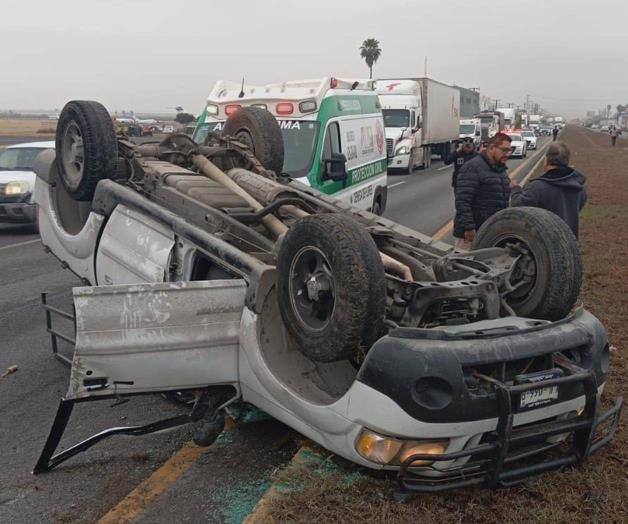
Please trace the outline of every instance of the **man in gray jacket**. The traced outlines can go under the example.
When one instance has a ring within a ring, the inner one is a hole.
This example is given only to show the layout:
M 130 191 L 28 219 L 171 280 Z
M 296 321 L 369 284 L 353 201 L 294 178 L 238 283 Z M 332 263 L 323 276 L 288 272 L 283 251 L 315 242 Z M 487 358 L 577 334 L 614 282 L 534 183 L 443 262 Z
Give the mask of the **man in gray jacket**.
M 531 180 L 524 189 L 517 185 L 513 185 L 511 189 L 511 206 L 529 206 L 543 208 L 552 212 L 561 217 L 569 226 L 577 239 L 579 230 L 579 213 L 587 201 L 587 196 L 585 188 L 586 177 L 569 166 L 570 154 L 569 148 L 563 142 L 550 143 L 545 159 L 544 173 L 540 176 Z

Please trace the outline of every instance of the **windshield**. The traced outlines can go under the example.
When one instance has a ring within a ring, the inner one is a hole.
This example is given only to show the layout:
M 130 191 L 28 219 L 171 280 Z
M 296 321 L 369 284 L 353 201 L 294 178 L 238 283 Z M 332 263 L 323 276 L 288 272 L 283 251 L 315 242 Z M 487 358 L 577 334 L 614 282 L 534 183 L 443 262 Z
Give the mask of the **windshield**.
M 510 138 L 511 136 L 512 141 L 522 141 L 522 139 L 521 135 L 515 134 L 509 134 Z
M 405 127 L 403 128 L 409 127 L 410 114 L 409 110 L 397 109 L 385 109 L 382 110 L 384 122 L 384 127 L 390 127 L 394 128 Z
M 284 145 L 284 159 L 283 172 L 291 175 L 295 177 L 304 176 L 308 174 L 310 170 L 316 145 L 316 140 L 318 135 L 319 123 L 313 121 L 291 120 L 279 120 L 278 123 L 282 132 Z M 214 132 L 221 133 L 225 122 L 212 122 L 198 125 L 194 134 L 194 141 L 200 144 L 204 142 L 207 136 L 210 131 Z
M 17 171 L 32 171 L 33 163 L 38 154 L 44 150 L 44 148 L 11 148 L 0 152 L 0 170 Z
M 460 129 L 459 132 L 461 135 L 464 134 L 466 135 L 475 133 L 475 128 L 476 126 L 472 124 L 463 124 L 465 125 L 460 125 Z
M 522 136 L 527 137 L 533 137 L 536 135 L 532 132 L 530 131 L 526 131 L 522 133 Z

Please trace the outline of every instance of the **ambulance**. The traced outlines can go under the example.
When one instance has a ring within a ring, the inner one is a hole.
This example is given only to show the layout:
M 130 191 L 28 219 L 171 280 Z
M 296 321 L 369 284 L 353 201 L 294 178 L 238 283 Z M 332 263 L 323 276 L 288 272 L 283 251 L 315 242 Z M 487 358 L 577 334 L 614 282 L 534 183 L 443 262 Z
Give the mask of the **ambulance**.
M 327 77 L 322 79 L 293 81 L 257 86 L 221 80 L 216 83 L 208 97 L 206 106 L 199 119 L 193 137 L 198 144 L 203 143 L 209 132 L 221 132 L 228 117 L 242 107 L 251 106 L 264 108 L 276 117 L 282 132 L 285 152 L 283 173 L 325 194 L 333 196 L 350 205 L 381 215 L 385 210 L 387 195 L 387 166 L 385 132 L 380 104 L 371 81 L 349 80 Z

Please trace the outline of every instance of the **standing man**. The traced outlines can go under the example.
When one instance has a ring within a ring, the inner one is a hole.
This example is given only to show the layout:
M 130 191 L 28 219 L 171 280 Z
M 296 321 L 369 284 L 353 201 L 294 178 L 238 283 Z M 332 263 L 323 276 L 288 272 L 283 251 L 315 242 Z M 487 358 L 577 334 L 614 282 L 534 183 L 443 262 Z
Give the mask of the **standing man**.
M 468 161 L 477 156 L 477 152 L 475 150 L 475 146 L 472 138 L 466 138 L 462 140 L 461 145 L 452 153 L 447 156 L 443 162 L 447 165 L 454 164 L 454 169 L 452 177 L 452 187 L 455 189 L 459 172 L 463 165 Z
M 455 190 L 455 201 L 456 215 L 454 221 L 454 236 L 456 240 L 455 244 L 458 249 L 469 249 L 476 235 L 477 231 L 486 220 L 495 213 L 508 207 L 510 195 L 510 180 L 507 175 L 506 161 L 511 155 L 511 139 L 506 133 L 498 133 L 489 140 L 488 147 L 474 158 L 464 164 L 459 173 Z
M 569 166 L 570 152 L 566 144 L 560 142 L 549 146 L 545 158 L 544 173 L 540 176 L 531 180 L 523 190 L 520 185 L 512 185 L 511 205 L 515 207 L 520 206 L 529 206 L 542 208 L 552 212 L 562 218 L 570 227 L 576 238 L 578 238 L 579 226 L 579 213 L 587 201 L 587 196 L 585 188 L 586 177 Z
M 555 125 L 552 131 L 553 139 L 554 143 L 557 139 L 558 133 L 559 133 L 559 129 L 557 125 Z
M 611 139 L 611 144 L 614 148 L 615 147 L 617 139 L 619 132 L 616 126 L 612 126 L 609 131 L 609 132 Z

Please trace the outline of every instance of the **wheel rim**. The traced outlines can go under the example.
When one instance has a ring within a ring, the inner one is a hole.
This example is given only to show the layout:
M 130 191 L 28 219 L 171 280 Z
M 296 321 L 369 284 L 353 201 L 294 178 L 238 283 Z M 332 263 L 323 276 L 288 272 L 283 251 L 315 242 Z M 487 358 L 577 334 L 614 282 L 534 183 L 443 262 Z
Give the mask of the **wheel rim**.
M 237 141 L 249 147 L 251 151 L 255 154 L 255 150 L 254 143 L 253 139 L 250 133 L 245 129 L 241 129 L 233 136 Z
M 497 239 L 494 245 L 497 247 L 509 247 L 520 255 L 511 274 L 510 284 L 515 288 L 507 296 L 507 300 L 510 305 L 515 308 L 519 307 L 531 297 L 536 289 L 538 281 L 537 266 L 537 261 L 532 251 L 524 240 L 517 236 L 511 235 Z
M 83 175 L 84 165 L 84 149 L 83 138 L 79 127 L 73 120 L 64 131 L 62 143 L 63 173 L 64 180 L 70 189 L 76 189 L 80 183 Z
M 335 284 L 329 260 L 321 250 L 313 246 L 307 246 L 298 251 L 291 264 L 289 276 L 289 286 L 291 307 L 301 324 L 313 331 L 322 331 L 329 325 L 335 309 Z

